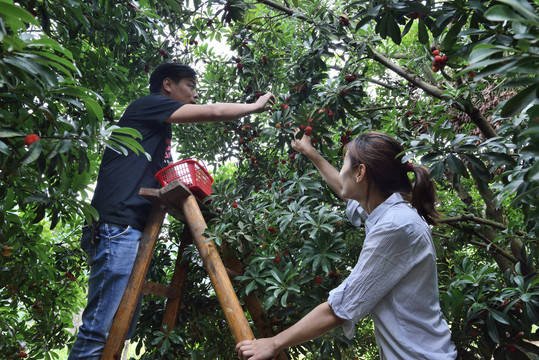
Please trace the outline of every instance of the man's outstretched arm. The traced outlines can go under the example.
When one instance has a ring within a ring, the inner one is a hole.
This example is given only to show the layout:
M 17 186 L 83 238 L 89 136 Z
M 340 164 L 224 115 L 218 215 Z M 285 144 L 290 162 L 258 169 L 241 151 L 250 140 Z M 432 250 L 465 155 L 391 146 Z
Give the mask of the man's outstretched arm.
M 275 96 L 271 93 L 267 93 L 262 96 L 254 103 L 222 103 L 202 105 L 192 104 L 185 104 L 175 111 L 166 121 L 170 123 L 192 123 L 215 122 L 233 121 L 245 116 L 256 113 L 260 113 L 271 109 L 275 102 Z

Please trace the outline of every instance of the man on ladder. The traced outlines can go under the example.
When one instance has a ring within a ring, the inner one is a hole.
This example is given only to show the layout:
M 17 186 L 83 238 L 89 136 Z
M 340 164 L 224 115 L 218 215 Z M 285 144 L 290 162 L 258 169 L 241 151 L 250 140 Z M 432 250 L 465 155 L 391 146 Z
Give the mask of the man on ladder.
M 124 293 L 137 253 L 140 238 L 152 206 L 150 202 L 139 195 L 140 188 L 157 188 L 158 184 L 154 177 L 155 173 L 172 161 L 171 150 L 172 124 L 233 121 L 245 116 L 269 110 L 275 103 L 275 96 L 268 92 L 252 104 L 226 103 L 197 105 L 196 72 L 189 66 L 177 63 L 163 63 L 156 67 L 150 77 L 150 94 L 137 99 L 127 107 L 118 124 L 122 127 L 134 128 L 142 134 L 141 145 L 151 157 L 150 161 L 142 154 L 137 154 L 131 151 L 125 156 L 109 148 L 105 149 L 92 202 L 99 214 L 99 221 L 83 228 L 81 246 L 88 256 L 90 271 L 88 290 L 88 301 L 82 317 L 83 323 L 80 327 L 68 359 L 100 359 L 116 311 Z M 137 309 L 128 334 L 128 339 L 134 331 L 138 315 Z

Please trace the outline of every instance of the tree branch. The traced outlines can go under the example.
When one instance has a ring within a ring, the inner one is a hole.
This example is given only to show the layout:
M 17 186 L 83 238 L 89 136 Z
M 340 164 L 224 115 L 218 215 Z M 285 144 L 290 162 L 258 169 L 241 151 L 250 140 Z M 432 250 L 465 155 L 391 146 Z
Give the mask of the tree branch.
M 378 62 L 390 70 L 394 72 L 398 75 L 406 79 L 406 80 L 420 88 L 428 94 L 433 96 L 439 99 L 446 100 L 452 99 L 451 97 L 443 93 L 443 90 L 437 87 L 432 85 L 412 74 L 405 71 L 405 69 L 400 66 L 378 52 L 371 47 L 369 47 L 372 59 Z
M 282 5 L 270 0 L 257 0 L 258 3 L 261 3 L 269 6 L 275 9 L 283 12 L 291 16 L 294 16 L 298 18 L 306 21 L 310 23 L 313 23 L 306 16 L 288 7 Z
M 499 255 L 508 260 L 513 264 L 519 263 L 519 260 L 507 252 L 502 249 L 491 241 L 486 237 L 471 228 L 471 232 L 475 236 L 481 239 L 484 242 L 479 242 L 474 240 L 470 240 L 469 243 L 475 245 L 479 247 L 485 247 L 490 246 L 489 250 L 494 256 Z M 460 230 L 466 229 L 458 223 L 454 222 L 448 222 L 448 225 Z M 437 221 L 442 222 L 438 218 Z
M 488 225 L 492 227 L 504 230 L 507 229 L 505 225 L 494 221 L 478 217 L 474 215 L 470 214 L 465 214 L 459 216 L 442 218 L 437 220 L 440 223 L 451 223 L 467 221 L 472 221 L 481 224 Z

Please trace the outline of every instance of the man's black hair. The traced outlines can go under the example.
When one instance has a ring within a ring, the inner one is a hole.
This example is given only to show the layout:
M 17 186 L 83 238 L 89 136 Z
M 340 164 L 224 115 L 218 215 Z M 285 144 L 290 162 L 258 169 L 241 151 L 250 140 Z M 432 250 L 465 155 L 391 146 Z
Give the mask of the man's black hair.
M 159 65 L 155 68 L 150 77 L 150 93 L 157 93 L 161 91 L 163 80 L 167 77 L 171 79 L 176 83 L 185 78 L 196 79 L 197 74 L 194 69 L 187 65 L 178 63 L 170 62 L 172 63 L 167 62 Z

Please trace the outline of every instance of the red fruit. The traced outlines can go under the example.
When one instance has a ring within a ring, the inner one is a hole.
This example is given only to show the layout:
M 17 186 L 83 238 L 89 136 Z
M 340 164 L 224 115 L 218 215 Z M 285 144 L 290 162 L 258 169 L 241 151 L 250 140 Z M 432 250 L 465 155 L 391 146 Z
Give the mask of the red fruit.
M 339 18 L 339 22 L 344 26 L 348 26 L 349 24 L 349 19 L 345 17 L 341 16 Z
M 278 322 L 278 319 L 275 317 L 273 317 L 272 322 L 274 324 Z
M 357 79 L 356 75 L 346 75 L 345 78 L 346 82 L 349 83 L 350 83 Z
M 442 59 L 442 57 L 438 55 L 434 57 L 434 63 L 441 63 Z
M 29 146 L 35 142 L 41 139 L 40 138 L 38 135 L 34 134 L 29 134 L 25 136 L 24 142 L 26 146 Z
M 330 271 L 329 273 L 329 277 L 334 277 L 335 276 L 335 272 L 334 271 Z
M 506 344 L 506 348 L 511 352 L 515 352 L 516 351 L 516 347 L 513 345 L 508 344 L 507 346 Z
M 285 104 L 281 104 L 281 108 L 284 110 L 289 108 L 289 106 Z
M 307 89 L 306 85 L 304 84 L 298 84 L 296 87 L 296 92 L 305 92 Z
M 268 230 L 269 232 L 274 234 L 277 233 L 277 229 L 276 229 L 271 226 L 267 228 L 269 229 Z
M 287 181 L 287 179 L 283 177 L 282 179 L 281 177 L 281 182 L 283 182 L 283 183 Z
M 346 133 L 347 136 L 351 135 L 352 131 L 351 130 L 347 130 Z
M 250 128 L 250 126 L 248 125 L 244 125 L 242 128 L 242 130 L 249 130 Z
M 302 124 L 300 127 L 301 130 L 305 130 L 306 126 Z
M 312 132 L 312 128 L 311 126 L 307 126 L 305 129 L 305 135 L 310 136 L 311 136 Z
M 289 159 L 292 161 L 293 161 L 296 155 L 296 153 L 293 153 L 289 155 Z
M 283 158 L 281 161 L 282 164 L 285 164 L 286 162 L 285 158 L 284 160 Z
M 288 127 L 292 126 L 291 125 L 291 123 L 287 123 L 283 126 Z
M 448 60 L 449 59 L 447 55 L 443 55 L 445 56 L 442 56 L 441 60 L 445 67 L 445 64 L 447 64 Z
M 433 66 L 432 69 L 433 72 L 437 73 L 439 71 L 439 67 L 435 66 Z
M 281 261 L 281 259 L 279 255 L 278 255 L 274 258 L 274 262 L 277 264 L 279 264 Z
M 407 110 L 406 116 L 408 116 L 412 115 L 412 111 L 410 109 L 408 112 Z
M 335 115 L 332 111 L 329 111 L 328 114 L 331 118 L 332 117 Z
M 236 65 L 239 70 L 243 69 L 243 65 L 240 63 L 239 63 Z
M 268 63 L 267 58 L 265 55 L 262 55 L 262 60 L 263 64 L 267 64 Z
M 241 62 L 241 58 L 237 58 L 235 59 L 236 63 L 240 63 Z
M 233 208 L 237 208 L 238 207 L 238 203 L 237 202 L 233 202 L 232 206 Z
M 276 124 L 276 128 L 281 128 L 282 125 L 280 124 Z
M 436 49 L 432 51 L 432 54 L 436 56 L 439 55 L 440 51 Z
M 260 91 L 256 91 L 255 94 L 255 96 L 257 99 L 262 95 Z
M 430 51 L 432 52 L 436 50 L 437 49 L 436 46 L 431 46 Z
M 321 284 L 323 280 L 322 279 L 320 276 L 317 276 L 315 279 L 315 283 L 317 284 Z

